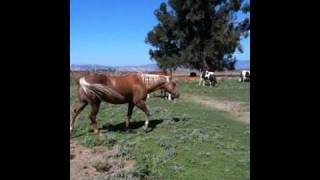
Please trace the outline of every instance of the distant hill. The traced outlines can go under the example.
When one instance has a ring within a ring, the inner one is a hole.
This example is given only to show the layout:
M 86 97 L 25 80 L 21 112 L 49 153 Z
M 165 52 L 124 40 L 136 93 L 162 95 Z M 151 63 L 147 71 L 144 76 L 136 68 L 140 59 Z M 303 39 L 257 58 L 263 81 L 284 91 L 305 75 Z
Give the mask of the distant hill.
M 116 69 L 110 66 L 98 65 L 93 64 L 95 65 L 87 64 L 89 65 L 85 64 L 87 65 L 77 65 L 73 64 L 71 65 L 70 66 L 70 70 L 75 71 L 91 71 L 96 69 L 97 70 L 104 70 L 115 71 Z
M 141 71 L 145 72 L 158 71 L 160 70 L 158 66 L 155 64 L 149 64 L 137 66 L 114 66 L 94 65 L 78 65 L 72 64 L 70 67 L 71 70 L 76 71 L 92 71 L 96 69 L 97 70 L 119 71 Z M 249 70 L 250 68 L 250 61 L 237 61 L 236 65 L 235 66 L 236 70 Z M 177 71 L 182 72 L 189 72 L 190 70 L 191 69 L 183 68 L 178 68 Z
M 118 71 L 140 71 L 147 72 L 154 71 L 158 71 L 160 70 L 158 66 L 155 64 L 145 64 L 147 65 L 133 66 L 114 66 L 114 68 Z

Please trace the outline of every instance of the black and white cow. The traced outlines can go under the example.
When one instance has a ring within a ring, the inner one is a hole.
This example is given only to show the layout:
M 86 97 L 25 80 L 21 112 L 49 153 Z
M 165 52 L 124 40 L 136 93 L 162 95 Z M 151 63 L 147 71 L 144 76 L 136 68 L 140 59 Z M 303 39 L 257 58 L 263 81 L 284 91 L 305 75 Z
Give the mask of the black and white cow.
M 239 82 L 251 81 L 250 80 L 250 71 L 248 70 L 244 70 L 240 72 L 240 77 Z
M 203 71 L 200 75 L 199 86 L 202 84 L 204 87 L 206 83 L 209 82 L 210 86 L 212 86 L 213 85 L 214 87 L 217 82 L 216 77 L 214 73 L 214 72 L 207 71 Z

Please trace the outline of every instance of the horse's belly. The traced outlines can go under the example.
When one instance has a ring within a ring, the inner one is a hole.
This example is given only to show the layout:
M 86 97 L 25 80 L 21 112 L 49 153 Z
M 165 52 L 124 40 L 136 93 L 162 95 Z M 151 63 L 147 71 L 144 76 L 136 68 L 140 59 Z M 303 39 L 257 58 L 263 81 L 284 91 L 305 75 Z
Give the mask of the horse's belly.
M 126 98 L 124 99 L 119 99 L 107 97 L 106 96 L 103 100 L 106 102 L 113 104 L 124 104 L 129 102 L 130 100 Z

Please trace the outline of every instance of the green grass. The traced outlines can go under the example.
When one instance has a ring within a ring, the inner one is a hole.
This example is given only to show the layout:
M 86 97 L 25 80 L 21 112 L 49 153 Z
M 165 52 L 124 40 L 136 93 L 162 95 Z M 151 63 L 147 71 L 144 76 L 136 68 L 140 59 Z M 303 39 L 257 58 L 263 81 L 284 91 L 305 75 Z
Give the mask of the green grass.
M 187 179 L 234 180 L 249 179 L 250 170 L 250 143 L 249 134 L 250 130 L 249 125 L 231 119 L 231 117 L 228 113 L 199 106 L 182 98 L 175 102 L 171 102 L 158 98 L 152 98 L 147 100 L 147 105 L 152 115 L 150 119 L 150 125 L 154 127 L 151 132 L 145 133 L 142 129 L 138 127 L 143 125 L 144 117 L 144 113 L 135 107 L 133 114 L 132 123 L 135 132 L 128 132 L 121 131 L 126 119 L 127 105 L 114 105 L 103 103 L 97 117 L 99 127 L 103 127 L 106 129 L 101 137 L 88 132 L 90 122 L 88 118 L 90 107 L 86 107 L 77 120 L 74 132 L 73 131 L 70 137 L 89 147 L 100 145 L 111 146 L 118 143 L 121 147 L 118 155 L 137 160 L 136 170 L 131 174 L 140 178 L 147 176 L 156 179 Z M 240 101 L 249 103 L 249 91 L 250 87 L 249 83 L 239 83 L 235 81 L 223 81 L 218 86 L 213 88 L 205 87 L 197 87 L 197 83 L 179 83 L 178 86 L 182 96 L 185 94 L 195 94 L 227 100 Z M 73 105 L 76 99 L 76 91 L 75 83 L 71 83 L 70 91 L 71 91 L 70 103 Z
M 236 80 L 227 80 L 223 81 L 218 81 L 218 83 L 215 87 L 203 86 L 198 86 L 198 81 L 195 81 L 191 83 L 179 83 L 179 90 L 186 94 L 192 94 L 206 96 L 211 97 L 222 100 L 239 101 L 249 103 L 250 101 L 250 83 L 244 82 L 246 83 L 241 83 Z

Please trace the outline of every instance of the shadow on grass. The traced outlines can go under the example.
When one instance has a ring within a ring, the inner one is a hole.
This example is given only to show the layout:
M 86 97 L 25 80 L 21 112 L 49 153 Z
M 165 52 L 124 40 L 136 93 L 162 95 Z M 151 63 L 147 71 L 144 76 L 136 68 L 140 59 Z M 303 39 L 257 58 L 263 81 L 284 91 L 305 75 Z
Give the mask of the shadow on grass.
M 118 132 L 130 132 L 134 133 L 136 131 L 133 131 L 142 128 L 144 125 L 145 121 L 133 121 L 135 122 L 130 122 L 129 128 L 128 130 L 125 126 L 125 122 L 124 122 L 117 124 L 113 125 L 108 123 L 102 126 L 101 130 L 103 130 Z M 154 127 L 155 129 L 157 125 L 162 123 L 165 120 L 163 119 L 157 119 L 153 120 L 149 120 L 149 124 L 148 126 L 150 130 L 147 131 L 149 132 L 153 131 Z
M 136 130 L 141 129 L 144 125 L 145 121 L 132 121 L 134 122 L 130 122 L 129 128 L 128 130 L 125 126 L 125 122 L 124 122 L 117 124 L 114 125 L 114 124 L 107 123 L 102 126 L 102 128 L 99 128 L 100 132 L 105 133 L 112 131 L 115 132 L 119 132 L 136 133 Z M 159 119 L 149 120 L 149 123 L 147 132 L 150 132 L 154 130 L 159 124 L 163 123 L 163 121 L 170 121 L 177 122 L 182 121 L 186 121 L 190 118 L 184 118 L 174 117 L 171 119 Z M 71 138 L 75 138 L 80 137 L 85 135 L 89 132 L 91 132 L 90 130 L 87 132 L 77 133 L 71 136 Z

